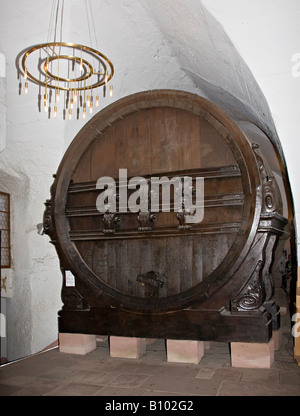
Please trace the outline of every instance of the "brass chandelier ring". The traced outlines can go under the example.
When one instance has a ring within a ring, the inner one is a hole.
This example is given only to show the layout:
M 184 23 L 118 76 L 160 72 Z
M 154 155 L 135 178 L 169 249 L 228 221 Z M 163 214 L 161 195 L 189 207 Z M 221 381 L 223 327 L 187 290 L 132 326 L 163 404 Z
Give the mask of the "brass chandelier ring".
M 22 69 L 32 81 L 44 87 L 67 91 L 71 91 L 75 89 L 80 91 L 97 88 L 105 84 L 111 80 L 114 74 L 114 68 L 110 60 L 100 52 L 90 47 L 76 43 L 58 42 L 53 42 L 36 45 L 32 47 L 25 52 L 22 59 Z M 84 75 L 72 78 L 65 78 L 52 74 L 49 70 L 49 63 L 56 60 L 69 60 L 84 64 L 85 70 Z M 42 81 L 32 74 L 27 65 L 27 60 L 34 52 L 47 49 L 47 57 L 44 66 L 45 76 L 49 78 Z M 91 63 L 81 57 L 83 52 L 87 53 L 103 67 L 103 72 L 95 72 Z M 61 55 L 55 51 L 55 47 L 63 48 L 71 48 L 81 53 L 80 57 L 72 55 Z M 70 85 L 73 83 L 79 83 L 89 79 L 94 75 L 99 77 L 96 82 L 83 86 L 78 85 L 74 86 Z M 69 83 L 69 86 L 61 86 L 60 83 Z M 56 86 L 50 83 L 56 81 Z
M 50 78 L 59 82 L 78 82 L 83 81 L 88 79 L 92 76 L 94 71 L 92 66 L 89 62 L 85 60 L 75 56 L 65 55 L 59 55 L 57 56 L 51 57 L 45 62 L 44 67 L 45 72 Z M 49 70 L 49 64 L 54 61 L 58 60 L 56 61 L 63 60 L 67 60 L 74 61 L 78 63 L 82 63 L 87 67 L 89 68 L 89 71 L 84 71 L 87 73 L 86 74 L 80 77 L 72 78 L 73 79 L 68 78 L 64 78 L 58 75 L 56 75 L 52 74 Z M 55 87 L 53 88 L 59 88 L 57 87 L 53 86 Z

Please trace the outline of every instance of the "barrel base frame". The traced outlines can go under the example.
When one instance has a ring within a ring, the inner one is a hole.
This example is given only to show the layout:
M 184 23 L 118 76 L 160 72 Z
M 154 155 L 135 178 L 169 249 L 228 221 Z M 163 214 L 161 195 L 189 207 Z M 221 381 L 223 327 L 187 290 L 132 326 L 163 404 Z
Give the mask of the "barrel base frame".
M 59 315 L 59 333 L 68 333 L 97 334 L 141 338 L 148 338 L 151 334 L 151 338 L 164 339 L 178 339 L 178 323 L 180 323 L 180 339 L 187 340 L 229 342 L 268 343 L 272 337 L 272 315 L 265 311 L 259 311 L 247 313 L 231 313 L 225 310 L 217 311 L 194 310 L 192 309 L 163 314 L 150 314 L 146 316 L 114 308 L 110 309 L 104 308 L 91 308 L 90 310 L 80 311 L 72 311 L 60 310 Z M 147 325 L 142 324 L 146 319 Z M 119 324 L 126 321 L 126 325 Z

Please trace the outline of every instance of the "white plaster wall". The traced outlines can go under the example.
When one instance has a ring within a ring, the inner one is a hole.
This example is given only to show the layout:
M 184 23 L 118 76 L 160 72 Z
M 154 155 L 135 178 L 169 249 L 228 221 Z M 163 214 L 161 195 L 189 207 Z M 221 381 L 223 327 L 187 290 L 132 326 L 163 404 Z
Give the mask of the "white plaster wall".
M 6 141 L 6 60 L 4 54 L 0 52 L 0 153 L 4 150 Z
M 299 11 L 295 1 L 266 0 L 260 1 L 207 0 L 202 1 L 221 24 L 216 23 L 211 15 L 202 8 L 200 0 L 121 0 L 105 2 L 92 1 L 97 39 L 97 46 L 85 21 L 86 11 L 85 2 L 78 0 L 69 0 L 65 2 L 63 40 L 88 44 L 99 49 L 111 59 L 115 66 L 114 97 L 103 99 L 98 111 L 113 101 L 138 91 L 161 88 L 181 89 L 204 95 L 211 99 L 218 100 L 232 111 L 239 107 L 246 114 L 269 126 L 271 130 L 275 130 L 266 100 L 260 90 L 259 85 L 267 97 L 286 156 L 292 181 L 296 205 L 299 206 L 295 141 L 298 124 L 296 120 L 297 110 L 289 111 L 297 102 L 297 94 L 291 95 L 286 94 L 286 86 L 290 91 L 297 87 L 300 80 L 288 76 L 288 64 L 281 68 L 289 54 L 298 51 L 286 52 L 284 45 L 289 44 L 290 38 L 279 24 L 281 14 L 287 28 Z M 37 105 L 37 87 L 30 83 L 28 95 L 20 94 L 19 83 L 24 81 L 18 79 L 16 64 L 25 48 L 48 40 L 49 16 L 53 4 L 47 0 L 29 0 L 25 2 L 0 0 L 0 50 L 6 58 L 7 107 L 6 122 L 6 147 L 0 154 L 0 185 L 12 194 L 13 291 L 8 312 L 8 340 L 9 360 L 39 351 L 57 338 L 57 313 L 60 308 L 61 277 L 56 253 L 48 238 L 37 234 L 36 225 L 41 222 L 44 208 L 43 203 L 48 198 L 52 178 L 68 145 L 84 124 L 90 119 L 65 121 L 59 116 L 58 120 L 48 120 L 46 112 L 39 113 Z M 259 65 L 266 54 L 269 62 L 280 64 L 278 70 Z M 277 45 L 280 30 L 286 34 L 275 57 L 274 38 Z M 255 75 L 258 84 L 246 65 L 235 51 L 234 44 Z M 234 45 L 223 31 L 222 24 L 228 33 Z M 264 23 L 263 35 L 259 29 Z
M 25 101 L 25 95 L 19 95 L 19 83 L 15 62 L 22 49 L 38 42 L 44 31 L 43 7 L 48 2 L 37 2 L 41 7 L 37 13 L 32 13 L 28 3 L 16 1 L 10 3 L 0 1 L 0 46 L 6 58 L 7 103 L 6 148 L 0 155 L 0 186 L 11 194 L 12 256 L 13 279 L 12 284 L 12 294 L 7 311 L 7 325 L 8 359 L 12 360 L 39 351 L 57 338 L 57 329 L 56 316 L 61 304 L 60 298 L 61 282 L 56 254 L 49 242 L 37 234 L 36 224 L 42 222 L 43 210 L 43 203 L 49 196 L 49 189 L 52 182 L 52 175 L 55 171 L 64 149 L 64 136 L 62 126 L 58 123 L 50 129 L 47 126 L 47 119 L 41 118 L 36 106 L 37 94 L 32 92 Z M 35 37 L 29 32 L 35 27 Z
M 202 0 L 204 5 L 223 26 L 232 41 L 254 75 L 268 102 L 284 153 L 288 169 L 294 199 L 298 236 L 300 235 L 300 176 L 298 171 L 300 148 L 299 134 L 300 120 L 300 68 L 299 64 L 300 58 L 300 0 L 255 0 L 251 1 L 237 0 Z M 300 255 L 298 242 L 298 258 Z

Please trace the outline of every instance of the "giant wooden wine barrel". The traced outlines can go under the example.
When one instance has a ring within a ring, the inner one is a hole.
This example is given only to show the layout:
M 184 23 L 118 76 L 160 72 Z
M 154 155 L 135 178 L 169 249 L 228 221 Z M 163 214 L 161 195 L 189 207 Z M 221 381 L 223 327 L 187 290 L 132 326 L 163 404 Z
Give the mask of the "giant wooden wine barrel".
M 62 297 L 64 305 L 59 314 L 59 332 L 145 337 L 230 341 L 266 342 L 272 337 L 272 328 L 279 326 L 278 309 L 274 304 L 271 265 L 278 239 L 284 232 L 287 221 L 283 215 L 282 196 L 265 156 L 256 142 L 242 131 L 234 121 L 216 105 L 199 96 L 181 91 L 160 90 L 140 93 L 119 100 L 95 115 L 76 136 L 63 157 L 51 189 L 51 199 L 47 201 L 43 227 L 56 248 L 60 260 L 63 277 Z M 191 210 L 184 204 L 189 191 Z M 104 205 L 105 209 L 99 209 L 99 197 Z

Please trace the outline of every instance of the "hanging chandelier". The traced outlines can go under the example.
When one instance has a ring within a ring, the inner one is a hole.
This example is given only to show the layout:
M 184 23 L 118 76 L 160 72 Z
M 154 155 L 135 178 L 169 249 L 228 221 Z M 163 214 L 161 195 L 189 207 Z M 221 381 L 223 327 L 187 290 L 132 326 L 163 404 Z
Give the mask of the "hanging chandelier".
M 99 106 L 101 90 L 104 98 L 107 94 L 112 98 L 113 86 L 109 84 L 114 74 L 114 67 L 110 60 L 103 54 L 96 49 L 81 44 L 62 42 L 62 30 L 64 1 L 56 0 L 53 3 L 52 15 L 55 14 L 54 37 L 53 41 L 33 46 L 26 50 L 21 61 L 25 86 L 24 93 L 28 94 L 28 80 L 39 86 L 39 97 L 38 104 L 41 112 L 42 107 L 50 117 L 57 118 L 59 102 L 63 108 L 63 118 L 71 119 L 74 112 L 79 119 L 81 113 L 84 120 L 88 111 L 92 115 L 94 106 Z M 89 31 L 91 27 L 88 14 L 88 5 L 92 22 L 93 18 L 90 1 L 85 0 L 87 13 Z M 60 19 L 60 40 L 56 41 L 59 24 Z

